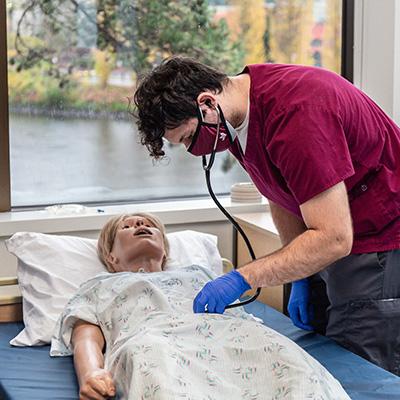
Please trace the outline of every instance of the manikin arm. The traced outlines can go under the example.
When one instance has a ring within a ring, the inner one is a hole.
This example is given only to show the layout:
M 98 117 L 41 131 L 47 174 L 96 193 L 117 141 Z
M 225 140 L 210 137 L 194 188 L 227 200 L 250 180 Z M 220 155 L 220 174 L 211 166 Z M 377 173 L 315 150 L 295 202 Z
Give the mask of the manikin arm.
M 96 325 L 91 324 L 78 319 L 74 327 L 72 335 L 72 343 L 74 354 L 74 363 L 80 389 L 80 399 L 98 399 L 102 400 L 115 395 L 115 387 L 110 373 L 104 370 L 104 360 L 103 351 L 105 344 L 104 337 L 100 328 Z

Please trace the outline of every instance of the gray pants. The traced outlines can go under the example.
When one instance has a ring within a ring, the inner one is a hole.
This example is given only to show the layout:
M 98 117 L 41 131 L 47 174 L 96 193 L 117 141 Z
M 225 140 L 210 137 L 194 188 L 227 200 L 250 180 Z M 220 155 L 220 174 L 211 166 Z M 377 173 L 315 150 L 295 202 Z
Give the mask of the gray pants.
M 319 333 L 325 334 L 347 349 L 395 374 L 400 375 L 400 248 L 392 251 L 350 255 L 339 260 L 329 266 L 318 274 L 310 278 L 315 315 L 314 326 Z

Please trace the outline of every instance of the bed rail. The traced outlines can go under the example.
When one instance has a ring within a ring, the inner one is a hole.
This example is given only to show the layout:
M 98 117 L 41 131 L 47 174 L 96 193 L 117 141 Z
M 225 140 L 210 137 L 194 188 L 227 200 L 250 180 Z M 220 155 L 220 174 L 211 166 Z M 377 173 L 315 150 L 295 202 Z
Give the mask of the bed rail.
M 18 284 L 18 280 L 17 277 L 0 277 L 0 286 L 16 285 Z
M 223 272 L 226 273 L 230 271 L 234 268 L 233 264 L 230 260 L 226 258 L 222 258 L 223 268 Z
M 3 295 L 0 295 L 0 322 L 14 322 L 22 320 L 22 297 L 19 295 L 14 295 L 7 294 Z M 18 284 L 18 279 L 15 277 L 0 277 L 0 287 L 12 286 Z

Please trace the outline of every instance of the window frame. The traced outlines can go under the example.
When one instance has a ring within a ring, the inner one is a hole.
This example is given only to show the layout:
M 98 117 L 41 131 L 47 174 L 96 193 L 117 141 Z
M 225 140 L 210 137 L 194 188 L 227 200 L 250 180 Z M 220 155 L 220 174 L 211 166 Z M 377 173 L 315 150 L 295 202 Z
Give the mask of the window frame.
M 10 168 L 9 135 L 9 123 L 8 100 L 8 69 L 7 46 L 6 2 L 2 0 L 0 8 L 0 212 L 11 210 L 11 197 L 10 174 Z
M 1 1 L 0 6 L 0 212 L 6 212 L 12 209 L 19 209 L 19 207 L 11 207 L 11 200 L 10 153 L 9 132 L 9 117 L 8 94 L 8 70 L 7 47 L 7 27 L 6 18 L 7 10 L 6 1 Z M 354 53 L 353 49 L 354 45 L 354 0 L 342 0 L 342 43 L 341 66 L 341 75 L 353 83 Z M 34 206 L 29 209 L 34 209 L 39 207 Z
M 341 64 L 341 75 L 348 80 L 353 83 L 354 81 L 354 32 L 355 10 L 355 0 L 342 0 L 342 23 Z

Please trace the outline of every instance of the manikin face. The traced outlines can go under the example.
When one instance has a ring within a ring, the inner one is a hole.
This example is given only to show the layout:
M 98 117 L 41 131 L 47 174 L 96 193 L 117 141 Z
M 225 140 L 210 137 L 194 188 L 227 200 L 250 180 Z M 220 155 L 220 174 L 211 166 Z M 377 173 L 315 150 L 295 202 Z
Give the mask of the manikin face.
M 138 272 L 140 268 L 144 268 L 144 272 L 158 272 L 162 271 L 162 265 L 165 254 L 163 236 L 161 232 L 152 222 L 145 218 L 140 216 L 132 216 L 120 222 L 116 233 L 112 250 L 110 256 L 110 260 L 113 266 L 114 272 L 130 271 L 131 272 Z

